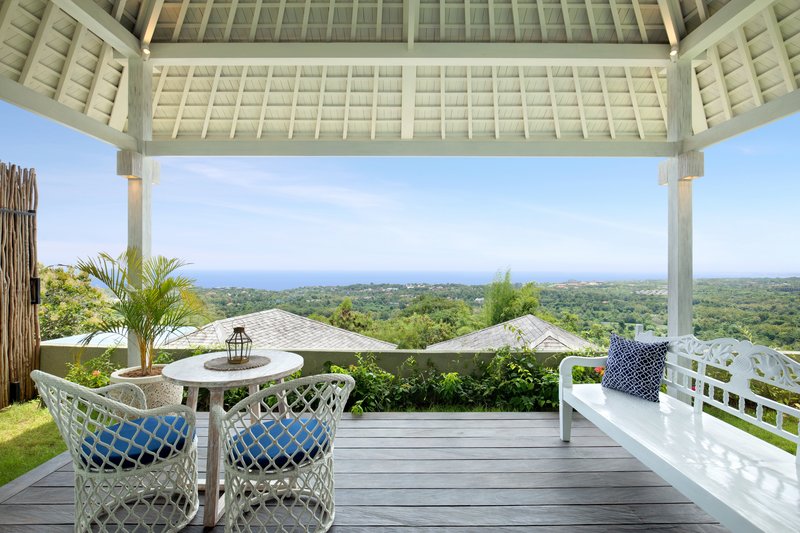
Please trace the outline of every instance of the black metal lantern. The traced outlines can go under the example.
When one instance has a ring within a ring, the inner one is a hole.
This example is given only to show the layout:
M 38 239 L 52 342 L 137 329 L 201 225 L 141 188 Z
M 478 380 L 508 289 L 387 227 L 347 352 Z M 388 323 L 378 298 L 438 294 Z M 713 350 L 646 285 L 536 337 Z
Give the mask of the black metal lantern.
M 234 327 L 233 334 L 226 340 L 227 352 L 227 359 L 230 364 L 240 364 L 247 363 L 250 358 L 252 344 L 252 340 L 245 332 L 245 328 L 241 326 Z

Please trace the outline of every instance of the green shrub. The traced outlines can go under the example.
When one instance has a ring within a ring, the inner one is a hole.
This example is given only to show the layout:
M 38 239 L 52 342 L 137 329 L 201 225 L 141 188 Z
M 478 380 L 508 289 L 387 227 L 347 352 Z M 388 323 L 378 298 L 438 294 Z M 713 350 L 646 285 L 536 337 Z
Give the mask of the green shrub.
M 358 354 L 356 363 L 345 368 L 328 363 L 329 371 L 352 375 L 356 382 L 356 386 L 347 405 L 354 414 L 366 412 L 449 408 L 514 411 L 553 410 L 558 409 L 558 369 L 539 364 L 533 352 L 527 351 L 514 352 L 506 346 L 498 351 L 489 362 L 476 362 L 474 369 L 469 373 L 450 372 L 442 373 L 431 364 L 422 369 L 413 357 L 408 358 L 394 374 L 380 367 L 373 354 Z M 572 376 L 576 383 L 598 382 L 602 376 L 597 370 L 589 368 L 578 368 Z
M 111 357 L 116 347 L 109 347 L 99 356 L 82 362 L 79 354 L 76 358 L 74 363 L 68 363 L 67 366 L 68 371 L 66 377 L 68 381 L 90 388 L 96 388 L 103 387 L 109 384 L 110 380 L 110 375 L 120 367 L 111 361 Z

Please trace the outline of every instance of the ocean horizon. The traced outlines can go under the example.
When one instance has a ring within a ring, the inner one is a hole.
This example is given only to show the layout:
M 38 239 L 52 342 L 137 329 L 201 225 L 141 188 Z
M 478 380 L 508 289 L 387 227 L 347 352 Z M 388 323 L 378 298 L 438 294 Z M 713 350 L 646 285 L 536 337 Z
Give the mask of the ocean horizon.
M 271 290 L 284 290 L 302 287 L 323 286 L 344 286 L 360 284 L 447 284 L 482 285 L 490 283 L 494 278 L 497 272 L 468 271 L 268 271 L 202 270 L 186 270 L 186 274 L 195 279 L 197 286 L 204 288 L 232 287 Z M 628 281 L 666 281 L 666 273 L 646 273 L 538 272 L 512 272 L 512 278 L 515 283 L 537 282 L 542 283 L 555 283 L 571 281 L 589 282 Z M 747 278 L 792 277 L 798 274 L 774 273 L 712 273 L 695 275 L 696 278 Z

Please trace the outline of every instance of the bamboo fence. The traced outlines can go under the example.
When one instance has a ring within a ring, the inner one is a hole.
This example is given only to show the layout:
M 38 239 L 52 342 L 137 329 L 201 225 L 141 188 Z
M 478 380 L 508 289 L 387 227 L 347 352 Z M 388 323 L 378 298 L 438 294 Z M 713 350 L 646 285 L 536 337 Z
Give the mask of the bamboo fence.
M 33 302 L 33 279 L 38 281 L 36 212 L 38 203 L 38 191 L 34 169 L 26 169 L 0 162 L 0 409 L 9 404 L 12 384 L 19 384 L 20 399 L 29 399 L 35 396 L 35 389 L 29 373 L 38 366 L 40 342 L 38 308 Z

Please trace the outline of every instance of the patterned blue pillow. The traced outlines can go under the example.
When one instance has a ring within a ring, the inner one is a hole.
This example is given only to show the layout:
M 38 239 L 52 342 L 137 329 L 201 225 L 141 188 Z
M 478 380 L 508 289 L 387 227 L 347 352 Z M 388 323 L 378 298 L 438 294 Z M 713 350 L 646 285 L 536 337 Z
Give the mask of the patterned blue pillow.
M 602 386 L 624 392 L 652 402 L 659 402 L 659 395 L 660 383 L 664 370 L 668 342 L 647 343 L 624 339 L 612 333 L 610 341 L 607 364 L 602 380 Z

